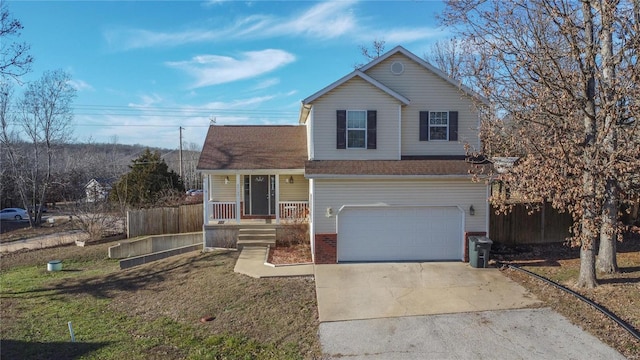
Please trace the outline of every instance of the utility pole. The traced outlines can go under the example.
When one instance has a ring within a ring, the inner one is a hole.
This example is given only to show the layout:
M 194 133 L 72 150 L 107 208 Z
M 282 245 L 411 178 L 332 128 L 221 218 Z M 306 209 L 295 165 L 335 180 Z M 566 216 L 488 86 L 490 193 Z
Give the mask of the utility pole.
M 183 145 L 182 130 L 185 129 L 180 126 L 179 129 L 180 146 L 179 147 L 179 168 L 180 166 L 179 173 L 180 177 L 184 184 L 183 171 Z

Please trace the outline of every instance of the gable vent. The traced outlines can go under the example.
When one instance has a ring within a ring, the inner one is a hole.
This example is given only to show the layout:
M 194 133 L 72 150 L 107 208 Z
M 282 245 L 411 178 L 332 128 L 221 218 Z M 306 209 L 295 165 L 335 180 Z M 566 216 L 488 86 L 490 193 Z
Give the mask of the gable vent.
M 400 61 L 396 61 L 391 64 L 391 73 L 395 75 L 399 75 L 403 73 L 404 71 L 404 67 L 403 63 L 399 62 Z

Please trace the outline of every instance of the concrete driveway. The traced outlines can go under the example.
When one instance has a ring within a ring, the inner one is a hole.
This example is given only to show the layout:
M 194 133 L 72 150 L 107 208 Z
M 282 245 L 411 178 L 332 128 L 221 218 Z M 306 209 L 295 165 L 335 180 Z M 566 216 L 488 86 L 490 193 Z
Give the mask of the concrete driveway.
M 541 304 L 533 295 L 495 269 L 474 269 L 463 263 L 438 262 L 434 263 L 388 263 L 321 265 L 315 265 L 315 278 L 320 321 L 319 334 L 324 355 L 330 358 L 369 359 L 581 359 L 625 359 L 622 355 L 548 308 L 524 308 L 531 305 Z
M 438 314 L 522 308 L 540 303 L 536 298 L 520 285 L 507 278 L 496 269 L 475 269 L 464 263 L 458 262 L 424 262 L 422 263 L 369 263 L 347 264 L 315 265 L 315 274 L 319 316 L 320 322 Z

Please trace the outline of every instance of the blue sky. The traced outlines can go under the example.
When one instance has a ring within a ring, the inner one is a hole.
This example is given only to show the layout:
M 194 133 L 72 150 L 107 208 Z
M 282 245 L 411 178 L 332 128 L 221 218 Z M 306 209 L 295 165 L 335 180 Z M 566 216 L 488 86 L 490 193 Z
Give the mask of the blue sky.
M 428 52 L 433 42 L 447 37 L 447 33 L 440 28 L 435 16 L 443 9 L 443 3 L 432 1 L 344 1 L 324 2 L 300 1 L 217 1 L 9 1 L 8 10 L 25 25 L 20 39 L 30 44 L 35 61 L 32 72 L 23 79 L 27 81 L 37 79 L 47 70 L 62 69 L 70 73 L 77 91 L 74 107 L 75 137 L 77 141 L 112 142 L 115 138 L 120 143 L 175 148 L 179 146 L 179 127 L 183 126 L 183 141 L 202 145 L 211 117 L 219 124 L 296 124 L 301 100 L 353 70 L 354 64 L 364 62 L 358 46 L 371 44 L 374 39 L 385 40 L 387 51 L 399 44 L 420 56 Z

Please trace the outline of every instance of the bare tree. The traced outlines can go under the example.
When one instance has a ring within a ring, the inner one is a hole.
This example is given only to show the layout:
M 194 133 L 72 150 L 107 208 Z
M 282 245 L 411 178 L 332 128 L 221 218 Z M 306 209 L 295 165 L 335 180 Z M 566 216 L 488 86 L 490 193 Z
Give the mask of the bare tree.
M 2 82 L 0 85 L 0 123 L 1 127 L 0 136 L 0 152 L 2 156 L 2 190 L 4 195 L 26 188 L 26 184 L 24 155 L 19 150 L 20 139 L 14 128 L 15 115 L 10 109 L 13 96 L 13 88 L 10 82 Z M 27 200 L 25 191 L 18 191 L 21 203 L 26 204 Z
M 361 54 L 365 59 L 365 63 L 359 63 L 353 66 L 357 69 L 365 65 L 371 61 L 376 59 L 384 53 L 386 41 L 382 40 L 374 39 L 371 48 L 364 45 L 360 45 L 359 48 Z
M 432 63 L 438 68 L 447 74 L 450 78 L 464 82 L 470 75 L 466 69 L 472 56 L 468 44 L 454 37 L 452 38 L 438 41 L 432 45 L 430 53 L 423 56 L 428 62 Z
M 44 202 L 51 180 L 54 153 L 57 146 L 64 143 L 69 137 L 72 132 L 71 123 L 73 116 L 71 106 L 75 93 L 75 89 L 69 85 L 70 76 L 64 71 L 59 70 L 45 72 L 41 79 L 29 84 L 17 106 L 18 111 L 17 120 L 22 133 L 30 144 L 28 158 L 24 162 L 30 167 L 17 176 L 26 184 L 18 189 L 21 193 L 26 208 L 34 208 L 34 216 L 30 216 L 31 226 L 39 226 L 42 215 L 41 207 Z M 18 173 L 18 164 L 14 164 Z
M 450 25 L 462 25 L 457 32 L 469 40 L 480 54 L 474 72 L 478 88 L 494 105 L 490 116 L 481 124 L 486 156 L 520 156 L 519 162 L 509 170 L 494 177 L 506 184 L 521 200 L 535 202 L 547 200 L 555 207 L 569 212 L 574 218 L 573 241 L 580 246 L 581 267 L 577 285 L 583 287 L 596 287 L 595 250 L 600 239 L 610 246 L 615 233 L 619 204 L 626 200 L 618 196 L 620 192 L 628 194 L 633 191 L 632 180 L 640 165 L 640 135 L 636 121 L 638 113 L 637 107 L 639 70 L 637 64 L 638 34 L 630 1 L 588 0 L 577 2 L 566 0 L 512 0 L 508 1 L 452 0 L 448 2 L 443 21 Z M 509 208 L 502 197 L 492 197 L 491 201 L 504 210 Z M 615 260 L 615 247 L 607 255 L 601 251 L 606 260 Z
M 19 82 L 21 76 L 29 72 L 31 68 L 31 64 L 34 60 L 29 54 L 30 46 L 23 42 L 11 41 L 10 37 L 20 37 L 20 32 L 23 28 L 22 24 L 18 20 L 11 17 L 6 5 L 6 1 L 0 0 L 0 75 L 4 83 L 5 78 L 9 77 Z

